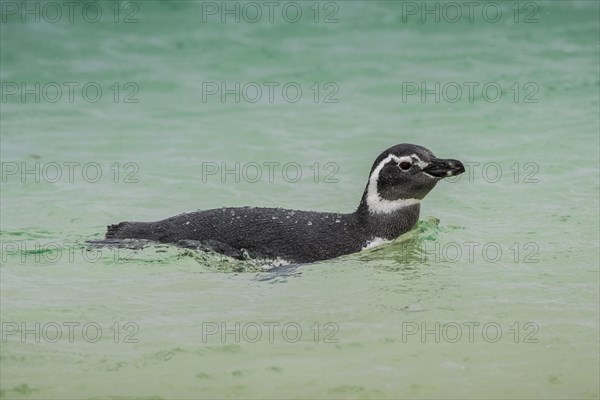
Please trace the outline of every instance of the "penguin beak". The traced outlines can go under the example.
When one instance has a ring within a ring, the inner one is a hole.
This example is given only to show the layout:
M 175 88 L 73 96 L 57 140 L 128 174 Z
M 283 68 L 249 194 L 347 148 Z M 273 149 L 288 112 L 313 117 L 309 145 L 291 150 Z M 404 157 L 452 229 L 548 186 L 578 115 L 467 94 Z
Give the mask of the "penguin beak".
M 452 159 L 443 159 L 433 158 L 429 165 L 426 166 L 422 171 L 434 177 L 442 178 L 446 177 L 455 176 L 461 174 L 465 171 L 464 165 L 460 161 Z

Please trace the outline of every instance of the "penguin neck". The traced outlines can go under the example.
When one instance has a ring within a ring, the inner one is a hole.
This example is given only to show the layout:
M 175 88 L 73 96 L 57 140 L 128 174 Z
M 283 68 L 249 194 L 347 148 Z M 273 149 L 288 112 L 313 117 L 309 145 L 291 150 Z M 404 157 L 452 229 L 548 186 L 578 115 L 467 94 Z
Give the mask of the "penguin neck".
M 395 238 L 411 229 L 415 225 L 419 218 L 420 210 L 420 204 L 419 200 L 411 199 L 401 199 L 394 201 L 385 201 L 381 202 L 381 199 L 376 199 L 370 198 L 366 189 L 358 208 L 355 212 L 356 219 L 359 224 L 364 229 L 370 234 L 374 236 L 390 240 Z

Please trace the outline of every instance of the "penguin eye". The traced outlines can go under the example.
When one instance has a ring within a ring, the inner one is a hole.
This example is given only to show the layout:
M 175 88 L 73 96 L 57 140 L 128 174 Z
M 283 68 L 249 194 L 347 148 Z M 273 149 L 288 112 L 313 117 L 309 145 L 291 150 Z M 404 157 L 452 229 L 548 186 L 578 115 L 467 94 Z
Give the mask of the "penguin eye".
M 401 170 L 406 171 L 410 169 L 412 165 L 411 163 L 407 161 L 404 161 L 400 163 L 399 166 Z

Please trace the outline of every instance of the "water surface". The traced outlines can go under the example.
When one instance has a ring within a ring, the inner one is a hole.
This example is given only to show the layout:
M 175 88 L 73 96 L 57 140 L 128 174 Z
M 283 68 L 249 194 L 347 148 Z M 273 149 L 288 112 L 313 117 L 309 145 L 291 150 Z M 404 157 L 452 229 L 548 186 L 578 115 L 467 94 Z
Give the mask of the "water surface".
M 511 4 L 502 3 L 503 16 L 497 23 L 481 17 L 455 22 L 423 20 L 402 8 L 402 2 L 364 1 L 318 3 L 321 13 L 316 23 L 310 3 L 298 2 L 306 17 L 293 24 L 280 17 L 255 23 L 243 20 L 222 22 L 219 15 L 203 14 L 203 3 L 194 1 L 136 1 L 137 9 L 121 3 L 119 21 L 113 21 L 114 2 L 96 3 L 105 12 L 97 23 L 63 17 L 56 23 L 9 14 L 1 21 L 1 398 L 598 398 L 599 18 L 597 1 L 518 3 L 521 13 L 516 23 Z M 103 238 L 106 225 L 124 220 L 158 220 L 184 211 L 246 205 L 351 212 L 358 204 L 373 160 L 383 149 L 404 141 L 432 148 L 437 156 L 463 160 L 472 168 L 456 182 L 442 182 L 423 202 L 421 220 L 415 230 L 394 243 L 332 261 L 265 271 L 218 257 L 164 245 L 139 250 L 89 249 L 84 241 Z M 53 86 L 36 103 L 34 95 L 9 95 L 7 83 L 94 83 L 103 90 L 97 102 L 76 89 L 71 102 L 66 93 L 51 103 Z M 207 95 L 208 83 L 234 88 L 256 82 L 264 96 L 252 103 L 255 85 L 237 103 L 234 95 Z M 261 165 L 264 175 L 255 182 L 235 174 L 207 174 L 207 168 Z M 280 88 L 293 82 L 303 95 L 296 103 L 284 97 Z M 281 174 L 286 163 L 298 163 L 303 176 L 297 181 Z M 264 83 L 278 83 L 272 103 Z M 279 163 L 271 180 L 264 163 Z M 421 84 L 441 90 L 423 97 Z M 138 23 L 121 22 L 133 10 Z M 491 99 L 493 87 L 503 90 L 500 99 Z M 466 83 L 478 83 L 471 99 Z M 323 23 L 326 12 L 338 21 Z M 464 92 L 456 102 L 456 86 Z M 523 22 L 530 13 L 537 22 Z

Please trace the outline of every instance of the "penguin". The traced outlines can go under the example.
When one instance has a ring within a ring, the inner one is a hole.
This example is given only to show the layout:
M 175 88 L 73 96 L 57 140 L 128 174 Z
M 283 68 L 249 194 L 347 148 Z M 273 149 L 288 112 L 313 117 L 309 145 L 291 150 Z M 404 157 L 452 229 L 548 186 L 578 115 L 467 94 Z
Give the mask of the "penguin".
M 214 209 L 185 213 L 155 222 L 123 222 L 109 226 L 105 236 L 106 240 L 123 239 L 144 239 L 157 242 L 184 245 L 191 243 L 201 250 L 211 251 L 239 259 L 277 260 L 289 263 L 309 263 L 358 252 L 395 239 L 413 228 L 419 219 L 421 201 L 436 185 L 443 178 L 459 175 L 466 170 L 459 160 L 438 158 L 427 148 L 412 144 L 398 144 L 382 152 L 373 163 L 364 192 L 357 209 L 350 213 L 332 213 L 274 208 L 246 207 Z

